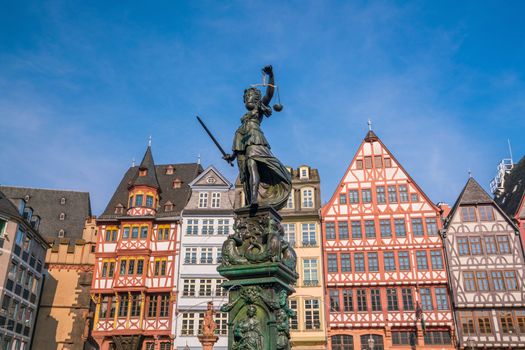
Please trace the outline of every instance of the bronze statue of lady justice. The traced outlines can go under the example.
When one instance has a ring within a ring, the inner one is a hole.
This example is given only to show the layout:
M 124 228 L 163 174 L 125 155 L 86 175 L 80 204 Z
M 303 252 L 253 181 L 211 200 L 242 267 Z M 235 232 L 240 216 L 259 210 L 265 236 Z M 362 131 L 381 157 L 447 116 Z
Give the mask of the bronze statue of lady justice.
M 291 191 L 291 175 L 284 165 L 271 153 L 270 146 L 261 129 L 261 123 L 264 117 L 269 117 L 273 114 L 270 105 L 275 89 L 273 66 L 269 65 L 262 69 L 263 77 L 269 77 L 268 83 L 263 79 L 263 84 L 254 85 L 244 91 L 244 103 L 247 111 L 241 119 L 241 125 L 235 133 L 231 154 L 226 154 L 217 141 L 198 116 L 199 121 L 223 155 L 223 159 L 232 164 L 233 160 L 237 159 L 240 181 L 243 187 L 247 205 L 252 207 L 263 206 L 271 206 L 277 211 L 285 206 Z M 266 92 L 263 97 L 261 92 L 256 86 L 266 86 Z M 282 111 L 282 105 L 278 103 L 273 106 L 276 112 Z

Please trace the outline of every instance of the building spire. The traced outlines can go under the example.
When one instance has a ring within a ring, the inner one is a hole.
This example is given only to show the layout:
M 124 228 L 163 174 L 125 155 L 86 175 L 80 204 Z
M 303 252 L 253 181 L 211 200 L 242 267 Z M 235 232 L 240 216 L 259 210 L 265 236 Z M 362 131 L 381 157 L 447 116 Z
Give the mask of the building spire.
M 142 185 L 151 187 L 156 188 L 160 188 L 157 178 L 155 165 L 152 154 L 151 147 L 152 146 L 148 146 L 143 158 L 140 164 L 137 172 L 132 182 L 132 185 Z

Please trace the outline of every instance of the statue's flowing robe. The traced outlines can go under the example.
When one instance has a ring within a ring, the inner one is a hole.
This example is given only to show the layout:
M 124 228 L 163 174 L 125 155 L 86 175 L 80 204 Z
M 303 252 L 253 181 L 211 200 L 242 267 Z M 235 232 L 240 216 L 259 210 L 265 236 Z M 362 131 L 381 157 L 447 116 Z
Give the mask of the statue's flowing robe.
M 260 127 L 263 114 L 259 108 L 247 112 L 241 119 L 241 125 L 237 130 L 234 138 L 232 150 L 237 153 L 239 169 L 240 179 L 244 187 L 245 194 L 251 194 L 249 169 L 247 165 L 247 159 L 253 159 L 256 163 L 260 178 L 261 185 L 266 191 L 260 194 L 261 200 L 258 202 L 263 205 L 268 205 L 278 210 L 285 206 L 291 190 L 291 175 L 284 165 L 271 153 L 270 146 L 263 133 Z

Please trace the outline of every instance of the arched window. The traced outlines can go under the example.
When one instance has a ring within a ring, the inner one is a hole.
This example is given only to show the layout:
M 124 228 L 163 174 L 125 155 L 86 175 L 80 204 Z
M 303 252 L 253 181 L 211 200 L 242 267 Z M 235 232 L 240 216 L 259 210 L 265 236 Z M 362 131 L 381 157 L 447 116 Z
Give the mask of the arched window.
M 61 238 L 63 238 L 65 235 L 65 231 L 62 229 L 60 229 L 58 233 L 58 237 Z
M 61 205 L 65 205 L 66 203 L 66 198 L 64 197 L 62 197 L 60 201 L 60 202 Z
M 336 335 L 331 337 L 332 349 L 333 350 L 352 350 L 354 349 L 353 338 L 352 336 L 348 335 Z
M 370 350 L 370 345 L 373 345 L 373 350 L 384 350 L 384 347 L 383 338 L 381 335 L 369 334 L 364 334 L 366 335 L 361 335 L 360 339 L 361 341 L 361 350 Z
M 59 219 L 62 221 L 65 220 L 65 215 L 66 217 L 65 213 L 60 213 Z

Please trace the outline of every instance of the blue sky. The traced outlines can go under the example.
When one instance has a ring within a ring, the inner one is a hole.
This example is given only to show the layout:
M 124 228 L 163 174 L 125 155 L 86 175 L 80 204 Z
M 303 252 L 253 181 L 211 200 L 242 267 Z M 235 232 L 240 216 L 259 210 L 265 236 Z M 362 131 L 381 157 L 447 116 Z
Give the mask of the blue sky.
M 273 63 L 285 110 L 265 120 L 263 128 L 275 154 L 290 166 L 308 164 L 321 170 L 323 199 L 328 200 L 367 131 L 366 120 L 371 117 L 375 131 L 433 201 L 454 202 L 470 171 L 486 188 L 500 159 L 508 155 L 507 138 L 511 140 L 515 159 L 525 155 L 525 28 L 522 23 L 525 2 L 471 1 L 384 2 L 302 1 L 160 1 L 156 2 L 60 1 L 39 2 L 1 1 L 0 28 L 0 120 L 3 132 L 0 141 L 0 183 L 7 185 L 70 189 L 90 191 L 94 214 L 100 214 L 134 156 L 140 162 L 150 134 L 153 138 L 153 152 L 156 163 L 194 162 L 200 153 L 203 165 L 216 164 L 232 181 L 236 172 L 220 160 L 220 156 L 193 117 L 200 113 L 227 149 L 243 112 L 242 91 L 246 86 L 261 81 L 260 68 Z

